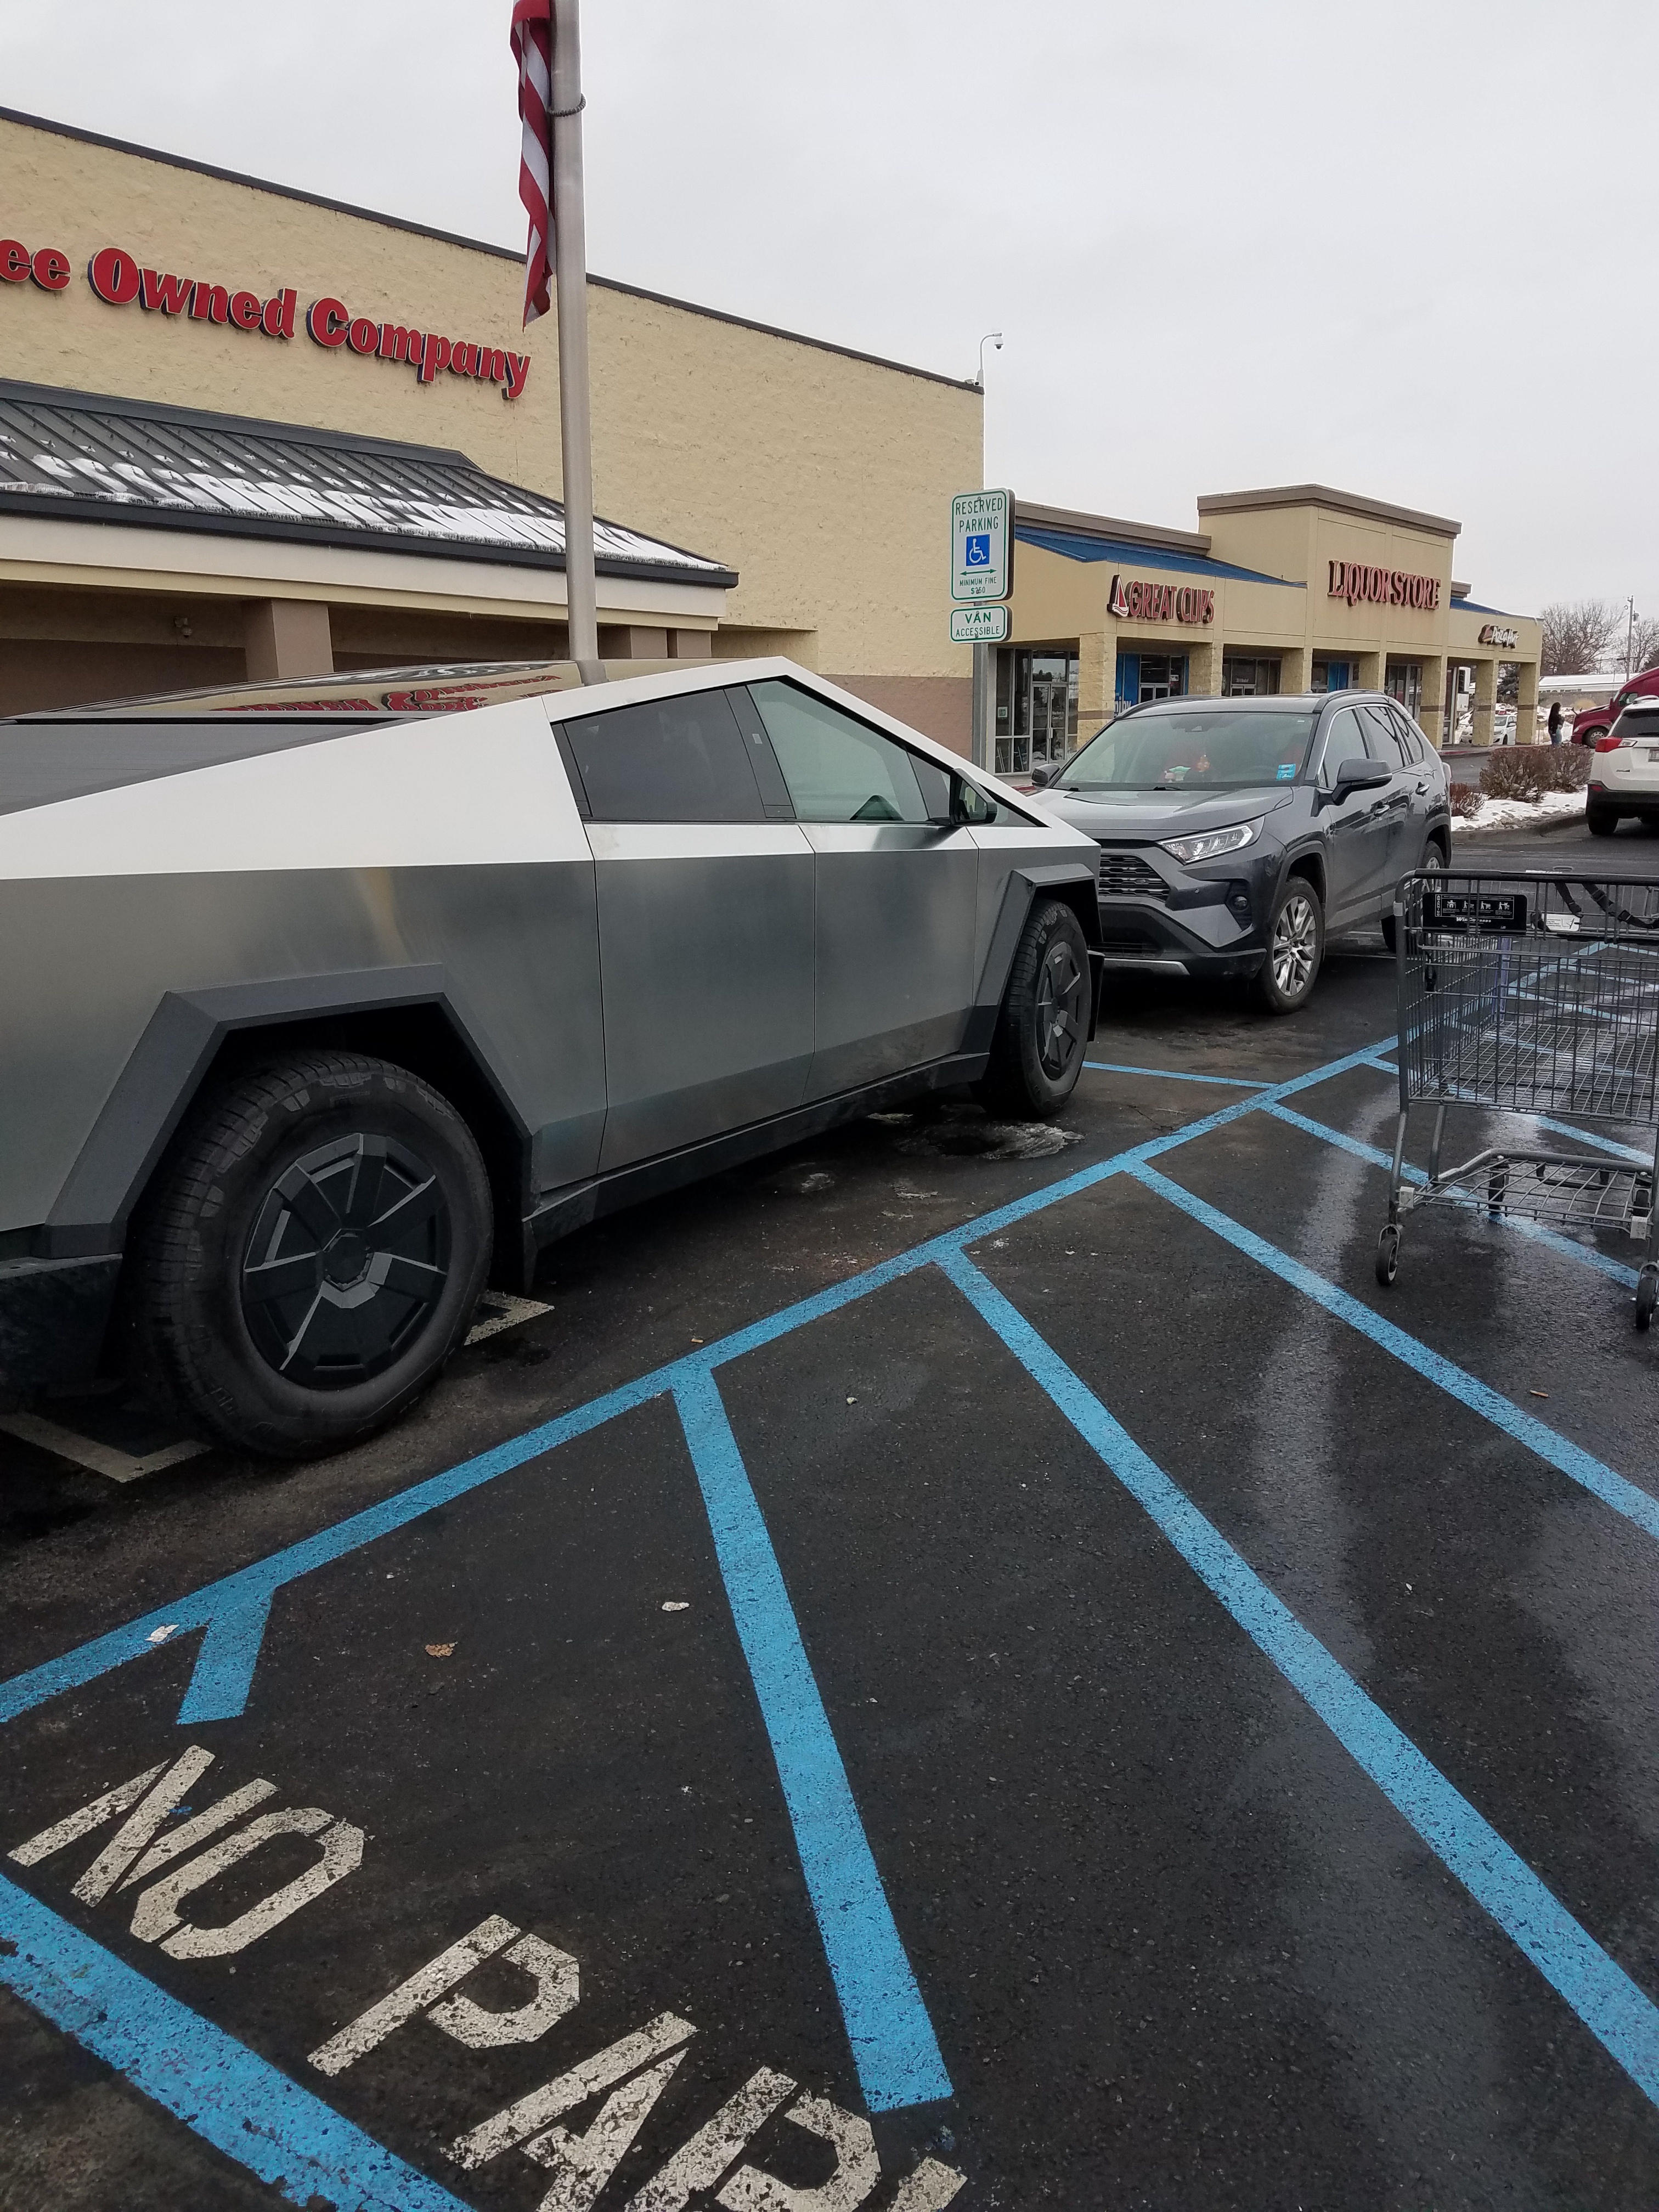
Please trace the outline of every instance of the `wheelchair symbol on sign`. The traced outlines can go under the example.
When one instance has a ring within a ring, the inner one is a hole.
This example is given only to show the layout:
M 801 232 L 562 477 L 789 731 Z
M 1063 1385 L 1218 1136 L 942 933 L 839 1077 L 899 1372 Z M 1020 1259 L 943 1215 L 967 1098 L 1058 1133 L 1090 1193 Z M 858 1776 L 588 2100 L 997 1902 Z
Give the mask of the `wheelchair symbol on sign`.
M 965 541 L 964 566 L 969 568 L 988 568 L 991 565 L 991 538 L 989 533 L 967 534 Z

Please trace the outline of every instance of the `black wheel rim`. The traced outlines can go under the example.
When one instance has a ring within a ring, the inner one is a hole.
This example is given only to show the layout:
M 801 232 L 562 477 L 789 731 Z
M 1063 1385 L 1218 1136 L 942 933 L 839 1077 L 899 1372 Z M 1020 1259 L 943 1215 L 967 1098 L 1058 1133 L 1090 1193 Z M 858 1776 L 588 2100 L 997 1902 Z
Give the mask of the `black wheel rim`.
M 240 1288 L 242 1312 L 252 1342 L 267 1362 L 289 1382 L 313 1390 L 340 1389 L 370 1380 L 393 1364 L 426 1328 L 448 1281 L 452 1241 L 449 1208 L 434 1168 L 405 1145 L 381 1136 L 358 1133 L 306 1152 L 276 1180 L 258 1207 L 244 1255 Z
M 1086 1010 L 1087 977 L 1070 944 L 1063 937 L 1048 948 L 1040 972 L 1036 994 L 1038 1056 L 1045 1073 L 1054 1079 L 1065 1075 L 1086 1041 Z

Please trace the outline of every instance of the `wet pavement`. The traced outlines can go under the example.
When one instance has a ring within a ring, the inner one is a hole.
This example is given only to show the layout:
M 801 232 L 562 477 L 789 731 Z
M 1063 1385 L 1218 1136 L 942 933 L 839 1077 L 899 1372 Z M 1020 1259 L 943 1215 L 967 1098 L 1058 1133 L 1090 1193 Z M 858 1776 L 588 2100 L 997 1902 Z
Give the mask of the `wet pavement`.
M 52 1435 L 0 1435 L 0 1714 L 7 1722 L 0 1905 L 0 2202 L 19 2212 L 269 2205 L 932 2212 L 932 2208 L 1650 2208 L 1659 2198 L 1659 1473 L 1653 1451 L 1656 1340 L 1632 1325 L 1634 1243 L 1548 1242 L 1451 1206 L 1411 1217 L 1392 1289 L 1373 1277 L 1395 1108 L 1393 964 L 1357 942 L 1336 948 L 1305 1014 L 1273 1022 L 1221 989 L 1132 981 L 1115 988 L 1076 1098 L 1055 1130 L 993 1125 L 963 1102 L 879 1117 L 585 1231 L 550 1253 L 530 1310 L 500 1313 L 397 1431 L 325 1464 L 275 1470 L 173 1446 L 118 1405 L 58 1401 Z M 1659 843 L 1632 831 L 1568 862 L 1572 832 L 1470 863 L 1580 867 Z

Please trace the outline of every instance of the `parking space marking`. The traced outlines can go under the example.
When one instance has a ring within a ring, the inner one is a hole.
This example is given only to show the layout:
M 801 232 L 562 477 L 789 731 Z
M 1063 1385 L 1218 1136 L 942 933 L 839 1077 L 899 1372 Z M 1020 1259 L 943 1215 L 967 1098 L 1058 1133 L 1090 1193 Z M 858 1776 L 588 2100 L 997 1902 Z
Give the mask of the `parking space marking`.
M 1546 1115 L 1531 1113 L 1519 1108 L 1495 1107 L 1472 1097 L 1467 1102 L 1474 1110 L 1484 1110 L 1495 1115 L 1510 1115 L 1558 1134 L 1564 1135 L 1641 1166 L 1652 1166 L 1652 1151 L 1641 1151 Z M 1398 1080 L 1400 1070 L 1397 1064 L 1372 1054 L 1367 1064 Z
M 33 1413 L 21 1412 L 0 1416 L 0 1431 L 118 1483 L 126 1483 L 158 1472 L 207 1452 L 210 1447 L 204 1442 L 189 1438 L 171 1442 L 147 1454 L 133 1455 L 115 1446 L 86 1437 Z
M 1368 1308 L 1361 1301 L 1145 1163 L 1137 1163 L 1127 1170 L 1147 1188 L 1261 1265 L 1514 1439 L 1652 1537 L 1659 1540 L 1659 1501 L 1491 1387 Z
M 1102 1462 L 1143 1508 L 1183 1559 L 1440 1860 L 1543 1975 L 1651 2102 L 1659 2106 L 1659 2009 L 1578 1923 L 1539 1877 L 1345 1670 L 1018 1310 L 963 1252 L 940 1258 L 940 1267 Z M 1165 1179 L 1153 1175 L 1143 1178 L 1158 1188 Z
M 495 1291 L 484 1291 L 477 1299 L 474 1321 L 464 1341 L 466 1346 L 476 1345 L 501 1332 L 553 1310 L 550 1304 Z
M 1094 1071 L 1252 1091 L 1270 1089 L 1274 1086 L 1261 1081 L 1202 1073 L 1085 1060 L 1085 1068 Z
M 674 1395 L 707 1508 L 717 1558 L 774 1754 L 804 1872 L 868 2107 L 880 2112 L 950 2097 L 952 2085 L 896 1924 L 806 1653 L 778 1561 L 712 1373 L 705 1369 L 675 1383 Z
M 1588 1244 L 1579 1243 L 1528 1217 L 1506 1212 L 1492 1215 L 1479 1194 L 1453 1187 L 1443 1193 L 1444 1199 L 1466 1212 L 1481 1215 L 1516 1233 L 1524 1235 L 1570 1259 L 1595 1270 L 1633 1291 L 1638 1282 L 1638 1272 Z M 1275 1104 L 1266 1109 L 1276 1119 L 1388 1172 L 1393 1165 L 1391 1154 L 1281 1104 Z M 1404 1162 L 1401 1171 L 1405 1179 L 1419 1188 L 1426 1188 L 1429 1177 L 1424 1170 Z
M 404 2160 L 226 2032 L 175 1998 L 0 1875 L 0 1981 L 203 2138 L 301 2207 L 319 2196 L 342 2212 L 471 2212 L 464 2202 Z

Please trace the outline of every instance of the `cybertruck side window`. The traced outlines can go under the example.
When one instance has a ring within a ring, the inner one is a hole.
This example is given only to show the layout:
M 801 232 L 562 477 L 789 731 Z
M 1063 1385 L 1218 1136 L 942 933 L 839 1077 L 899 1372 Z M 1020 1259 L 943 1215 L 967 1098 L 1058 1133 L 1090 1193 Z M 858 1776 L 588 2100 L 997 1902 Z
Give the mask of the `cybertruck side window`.
M 736 822 L 764 820 L 769 814 L 743 733 L 725 692 L 700 691 L 568 719 L 563 732 L 585 791 L 590 818 L 602 822 Z
M 948 810 L 948 779 L 944 771 L 914 757 L 899 744 L 819 697 L 779 678 L 752 684 L 749 689 L 770 738 L 799 819 L 807 823 L 923 823 Z M 918 771 L 929 771 L 940 787 L 930 809 Z

